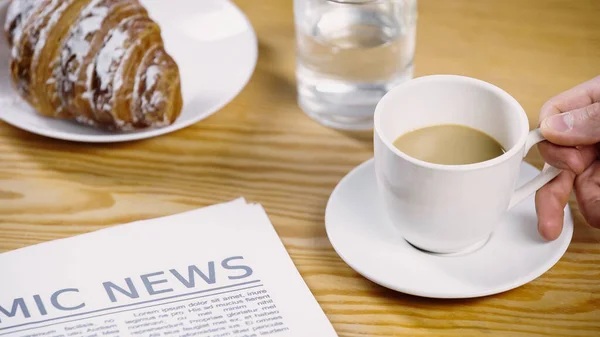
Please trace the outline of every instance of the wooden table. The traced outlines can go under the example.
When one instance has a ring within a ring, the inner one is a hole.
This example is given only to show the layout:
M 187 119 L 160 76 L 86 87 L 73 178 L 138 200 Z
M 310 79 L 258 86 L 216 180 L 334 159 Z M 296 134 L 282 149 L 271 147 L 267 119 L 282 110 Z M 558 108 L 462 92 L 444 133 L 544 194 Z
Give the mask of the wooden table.
M 567 253 L 553 269 L 531 283 L 504 294 L 471 300 L 429 300 L 396 293 L 365 280 L 339 259 L 326 237 L 323 221 L 325 204 L 334 186 L 350 169 L 372 156 L 372 133 L 342 133 L 318 125 L 303 114 L 295 104 L 294 35 L 291 0 L 235 0 L 251 19 L 260 40 L 260 57 L 255 75 L 242 93 L 218 114 L 180 132 L 144 141 L 111 145 L 79 144 L 48 139 L 21 131 L 0 122 L 0 251 L 7 251 L 46 241 L 76 235 L 120 223 L 166 215 L 233 199 L 241 195 L 264 205 L 299 270 L 341 336 L 600 336 L 600 231 L 589 228 L 572 202 L 576 220 L 575 237 Z M 536 125 L 539 108 L 548 98 L 600 73 L 600 0 L 420 0 L 415 74 L 453 73 L 471 76 L 495 83 L 516 97 L 529 113 L 531 128 Z M 534 151 L 527 160 L 541 168 L 540 156 Z

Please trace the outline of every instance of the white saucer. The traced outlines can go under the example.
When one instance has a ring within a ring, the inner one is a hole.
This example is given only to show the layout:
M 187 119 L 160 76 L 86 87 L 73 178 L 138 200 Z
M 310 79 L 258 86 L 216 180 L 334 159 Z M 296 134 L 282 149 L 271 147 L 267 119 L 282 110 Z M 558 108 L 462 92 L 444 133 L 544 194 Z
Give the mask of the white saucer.
M 258 50 L 257 38 L 249 21 L 235 5 L 226 0 L 142 0 L 150 15 L 161 27 L 166 49 L 173 56 L 180 68 L 184 105 L 181 115 L 174 124 L 164 128 L 123 133 L 104 132 L 68 121 L 55 120 L 41 116 L 18 96 L 11 83 L 8 66 L 9 51 L 5 37 L 0 36 L 0 119 L 16 127 L 44 136 L 60 139 L 84 142 L 118 142 L 144 139 L 172 132 L 186 127 L 210 116 L 234 99 L 245 86 L 253 73 L 257 62 Z M 0 5 L 0 26 L 4 25 L 8 1 L 3 1 Z
M 508 212 L 487 243 L 482 248 L 466 255 L 454 256 L 438 256 L 423 252 L 410 245 L 399 235 L 385 216 L 377 191 L 373 158 L 356 168 L 343 178 L 333 192 L 327 206 L 325 218 L 327 234 L 335 250 L 349 266 L 368 279 L 383 286 L 403 293 L 432 298 L 471 298 L 499 293 L 518 287 L 535 279 L 551 268 L 562 256 L 568 247 L 573 233 L 573 221 L 568 206 L 566 210 L 564 230 L 558 240 L 546 243 L 537 233 L 537 221 L 533 195 Z M 540 171 L 525 162 L 521 169 L 519 185 L 533 177 Z

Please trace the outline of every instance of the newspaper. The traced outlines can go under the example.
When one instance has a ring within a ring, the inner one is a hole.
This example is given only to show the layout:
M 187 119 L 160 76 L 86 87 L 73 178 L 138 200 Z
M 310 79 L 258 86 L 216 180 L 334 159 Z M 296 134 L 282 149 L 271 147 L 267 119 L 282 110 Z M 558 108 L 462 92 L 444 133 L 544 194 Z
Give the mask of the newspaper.
M 0 255 L 0 336 L 49 337 L 86 336 L 177 336 L 228 337 L 273 336 L 278 337 L 337 336 L 329 321 L 299 274 L 262 207 L 239 199 L 230 202 L 176 215 L 116 226 L 83 235 L 36 245 Z

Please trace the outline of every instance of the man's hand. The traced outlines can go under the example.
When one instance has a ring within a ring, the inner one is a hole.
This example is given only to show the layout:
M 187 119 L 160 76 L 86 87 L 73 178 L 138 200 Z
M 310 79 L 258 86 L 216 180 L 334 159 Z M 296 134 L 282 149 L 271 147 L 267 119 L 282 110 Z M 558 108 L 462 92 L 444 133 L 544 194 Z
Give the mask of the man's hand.
M 540 143 L 538 147 L 546 162 L 553 166 L 564 170 L 559 176 L 538 191 L 536 195 L 536 206 L 538 217 L 538 228 L 541 235 L 548 240 L 554 240 L 560 235 L 563 226 L 564 210 L 573 189 L 581 212 L 590 225 L 600 228 L 600 75 L 563 93 L 549 100 L 542 108 L 540 116 L 541 126 L 541 131 L 548 141 Z

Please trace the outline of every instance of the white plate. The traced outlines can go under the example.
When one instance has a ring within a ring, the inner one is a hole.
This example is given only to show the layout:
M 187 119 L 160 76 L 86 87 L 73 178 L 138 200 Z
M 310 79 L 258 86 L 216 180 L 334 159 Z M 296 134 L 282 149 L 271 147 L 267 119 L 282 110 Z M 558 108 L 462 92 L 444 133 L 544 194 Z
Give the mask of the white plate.
M 161 135 L 181 129 L 206 118 L 218 111 L 236 97 L 245 86 L 254 72 L 258 55 L 258 47 L 255 33 L 250 23 L 243 13 L 233 4 L 226 0 L 142 0 L 150 15 L 161 27 L 167 52 L 171 54 L 180 67 L 184 105 L 181 115 L 174 124 L 164 128 L 120 133 L 101 131 L 69 121 L 57 120 L 44 117 L 39 114 L 19 97 L 11 83 L 8 66 L 9 52 L 5 37 L 0 36 L 0 119 L 16 127 L 38 134 L 59 139 L 86 142 L 116 142 L 137 140 Z M 0 3 L 0 23 L 3 27 L 8 1 Z
M 573 232 L 573 221 L 568 206 L 565 211 L 565 224 L 561 236 L 554 242 L 545 242 L 537 232 L 537 221 L 533 195 L 513 208 L 502 220 L 486 244 L 477 251 L 459 256 L 441 256 L 423 252 L 410 245 L 395 231 L 384 213 L 377 191 L 373 160 L 369 160 L 356 168 L 342 179 L 332 194 L 327 206 L 325 218 L 327 234 L 335 250 L 349 266 L 368 279 L 383 286 L 397 291 L 419 296 L 435 298 L 469 298 L 490 295 L 516 288 L 533 280 L 547 271 L 562 257 L 569 245 Z M 523 162 L 519 185 L 531 179 L 540 172 L 530 165 Z

